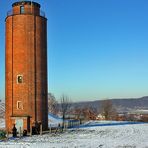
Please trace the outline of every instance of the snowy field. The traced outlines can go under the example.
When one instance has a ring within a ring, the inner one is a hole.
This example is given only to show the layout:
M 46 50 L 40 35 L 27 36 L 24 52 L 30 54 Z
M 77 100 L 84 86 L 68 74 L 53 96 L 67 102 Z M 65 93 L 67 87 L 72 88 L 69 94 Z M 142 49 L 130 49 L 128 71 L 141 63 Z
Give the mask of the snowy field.
M 91 127 L 75 129 L 70 129 L 63 133 L 51 134 L 46 134 L 41 136 L 37 136 L 27 137 L 19 139 L 11 139 L 7 141 L 0 142 L 0 148 L 148 148 L 148 124 L 135 124 L 131 125 L 127 125 L 107 126 L 103 126 Z
M 89 121 L 84 124 L 81 128 L 69 129 L 63 133 L 56 133 L 58 134 L 53 133 L 49 133 L 47 134 L 29 137 L 17 138 L 10 138 L 9 140 L 0 142 L 0 148 L 148 148 L 148 123 L 146 124 L 132 124 L 127 122 L 109 121 Z M 61 119 L 55 116 L 51 115 L 49 115 L 49 125 L 57 125 L 62 122 Z M 0 119 L 0 129 L 5 128 L 5 123 L 4 119 Z M 123 124 L 124 125 L 119 125 L 119 124 Z

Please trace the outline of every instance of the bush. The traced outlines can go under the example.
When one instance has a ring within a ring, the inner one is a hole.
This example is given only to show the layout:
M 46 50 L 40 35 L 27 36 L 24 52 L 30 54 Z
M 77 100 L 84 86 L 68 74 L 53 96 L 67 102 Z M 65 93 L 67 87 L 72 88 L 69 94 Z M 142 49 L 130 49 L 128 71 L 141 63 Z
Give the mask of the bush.
M 0 139 L 2 139 L 6 138 L 6 132 L 2 130 L 0 130 Z

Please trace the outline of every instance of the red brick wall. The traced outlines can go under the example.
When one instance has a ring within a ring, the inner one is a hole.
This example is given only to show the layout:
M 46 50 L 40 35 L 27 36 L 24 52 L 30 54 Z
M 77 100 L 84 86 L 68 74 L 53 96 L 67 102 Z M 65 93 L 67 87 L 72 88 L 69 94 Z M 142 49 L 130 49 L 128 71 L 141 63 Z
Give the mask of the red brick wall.
M 12 123 L 11 122 L 10 117 L 12 114 L 12 107 L 13 109 L 12 100 L 12 19 L 10 16 L 8 19 L 7 17 L 6 26 L 6 52 L 5 51 L 6 57 L 6 73 L 5 77 L 6 81 L 6 90 L 5 94 L 6 104 L 6 129 L 9 130 L 11 129 L 8 129 L 12 127 Z
M 24 9 L 25 11 L 23 12 L 30 14 L 31 13 L 32 15 L 32 13 L 36 15 L 39 15 L 40 13 L 40 9 L 32 4 L 33 5 L 24 5 Z M 13 8 L 13 14 L 15 15 L 16 14 L 20 14 L 20 6 L 16 6 L 14 7 Z

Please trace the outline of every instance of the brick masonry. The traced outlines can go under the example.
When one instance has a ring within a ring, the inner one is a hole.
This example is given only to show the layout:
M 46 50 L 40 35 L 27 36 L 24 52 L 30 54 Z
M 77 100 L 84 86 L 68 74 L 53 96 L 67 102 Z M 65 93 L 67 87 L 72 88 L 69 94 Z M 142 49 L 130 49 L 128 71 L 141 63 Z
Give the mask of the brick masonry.
M 46 130 L 48 127 L 48 120 L 47 87 L 47 19 L 39 15 L 40 8 L 35 5 L 31 5 L 27 4 L 24 5 L 24 13 L 20 15 L 20 6 L 22 6 L 21 1 L 20 4 L 21 5 L 13 6 L 13 14 L 7 17 L 5 22 L 6 26 L 6 96 L 6 129 L 10 131 L 15 123 L 15 119 L 23 119 L 23 129 L 27 129 L 29 131 L 30 127 L 35 121 L 42 122 L 43 130 Z M 21 75 L 23 78 L 23 83 L 17 83 L 17 75 Z M 22 102 L 21 103 L 21 110 L 18 106 L 18 101 Z

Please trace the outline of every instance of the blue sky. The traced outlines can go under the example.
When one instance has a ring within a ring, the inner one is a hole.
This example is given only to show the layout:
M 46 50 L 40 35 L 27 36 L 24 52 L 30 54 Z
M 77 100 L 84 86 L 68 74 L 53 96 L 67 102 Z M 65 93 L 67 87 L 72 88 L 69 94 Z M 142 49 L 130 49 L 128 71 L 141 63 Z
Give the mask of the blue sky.
M 41 0 L 35 0 L 41 4 L 41 9 L 45 11 L 48 22 L 48 86 L 49 92 L 53 93 L 57 99 L 64 93 L 68 95 L 73 101 L 94 100 L 108 98 L 112 98 L 139 97 L 148 95 L 148 19 L 148 0 L 49 0 L 45 1 Z M 5 68 L 4 64 L 5 58 L 4 54 L 5 52 L 5 26 L 4 21 L 6 16 L 6 12 L 11 9 L 11 4 L 16 1 L 12 0 L 1 1 L 0 14 L 0 36 L 1 42 L 0 65 L 0 98 L 4 98 L 5 76 Z

